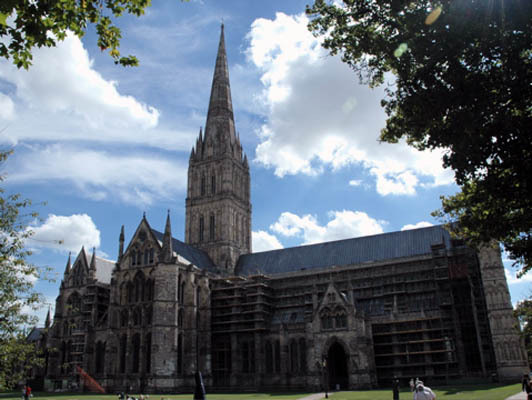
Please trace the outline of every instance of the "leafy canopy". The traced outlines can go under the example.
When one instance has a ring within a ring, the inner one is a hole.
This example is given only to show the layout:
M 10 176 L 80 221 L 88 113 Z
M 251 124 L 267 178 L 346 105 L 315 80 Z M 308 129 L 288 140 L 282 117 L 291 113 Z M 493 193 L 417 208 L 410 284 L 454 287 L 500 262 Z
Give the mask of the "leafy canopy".
M 493 239 L 503 243 L 512 259 L 522 264 L 521 274 L 531 269 L 532 249 L 532 142 L 530 134 L 532 123 L 532 2 L 519 0 L 442 0 L 438 1 L 362 0 L 344 0 L 342 5 L 318 0 L 306 11 L 311 18 L 309 28 L 313 33 L 324 37 L 323 46 L 333 54 L 338 54 L 355 71 L 362 82 L 375 86 L 394 80 L 394 84 L 386 86 L 386 97 L 380 101 L 388 116 L 380 137 L 384 141 L 394 143 L 402 139 L 419 150 L 445 148 L 444 166 L 452 168 L 462 192 L 442 199 L 442 208 L 433 214 L 446 222 L 457 221 L 457 232 L 475 246 Z
M 151 5 L 151 0 L 38 0 L 34 1 L 22 0 L 0 0 L 0 57 L 11 59 L 17 67 L 28 69 L 31 64 L 33 47 L 54 47 L 58 41 L 63 41 L 69 30 L 79 37 L 83 36 L 89 24 L 94 24 L 98 37 L 98 45 L 102 51 L 108 49 L 115 63 L 125 66 L 138 66 L 138 59 L 132 55 L 122 57 L 119 48 L 122 36 L 121 30 L 115 25 L 115 19 L 127 13 L 137 16 L 143 15 L 146 8 Z
M 32 253 L 24 247 L 25 240 L 31 236 L 31 231 L 27 229 L 27 220 L 35 218 L 35 213 L 26 211 L 31 204 L 29 200 L 21 198 L 19 194 L 6 194 L 4 188 L 0 185 L 0 367 L 0 391 L 12 388 L 20 381 L 31 368 L 39 363 L 33 343 L 27 343 L 24 328 L 35 324 L 36 318 L 28 314 L 28 310 L 36 310 L 41 307 L 42 301 L 41 295 L 34 290 L 33 281 L 41 277 L 44 271 L 27 262 L 27 257 Z M 0 166 L 4 163 L 10 152 L 0 152 Z M 0 175 L 0 184 L 5 179 Z
M 518 303 L 514 311 L 515 316 L 517 317 L 519 322 L 521 326 L 521 335 L 524 339 L 525 344 L 528 356 L 528 361 L 529 365 L 532 365 L 532 298 L 529 298 Z

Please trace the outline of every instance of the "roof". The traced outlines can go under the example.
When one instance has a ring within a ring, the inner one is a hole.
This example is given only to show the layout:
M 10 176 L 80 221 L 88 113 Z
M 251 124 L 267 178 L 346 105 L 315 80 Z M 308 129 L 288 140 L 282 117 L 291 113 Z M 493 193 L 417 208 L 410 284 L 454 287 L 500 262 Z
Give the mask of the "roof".
M 33 327 L 26 339 L 29 342 L 36 342 L 40 340 L 43 336 L 44 332 L 44 328 Z
M 343 266 L 350 265 L 431 254 L 431 246 L 437 244 L 444 244 L 446 248 L 451 248 L 451 239 L 449 234 L 442 225 L 428 227 L 336 241 L 243 255 L 239 258 L 235 272 L 240 275 L 249 275 L 259 273 L 270 275 L 301 270 L 316 269 L 334 266 Z
M 203 251 L 174 238 L 172 238 L 172 248 L 174 252 L 175 252 L 189 261 L 194 265 L 203 270 L 213 271 L 212 272 L 216 271 L 216 267 L 208 255 Z M 163 241 L 164 234 L 153 229 L 152 230 L 153 233 L 159 241 Z
M 108 284 L 111 282 L 112 272 L 117 262 L 98 257 L 98 256 L 95 257 L 96 265 L 96 272 L 95 276 L 98 281 L 104 283 Z

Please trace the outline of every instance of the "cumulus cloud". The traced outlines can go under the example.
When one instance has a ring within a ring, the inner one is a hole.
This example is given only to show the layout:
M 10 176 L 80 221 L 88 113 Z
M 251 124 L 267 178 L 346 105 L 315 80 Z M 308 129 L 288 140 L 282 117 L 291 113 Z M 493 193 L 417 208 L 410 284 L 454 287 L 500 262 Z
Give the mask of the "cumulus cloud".
M 425 221 L 421 221 L 415 224 L 410 224 L 404 225 L 401 229 L 401 231 L 410 230 L 420 228 L 433 226 L 433 224 L 429 222 Z
M 7 96 L 1 93 L 0 94 L 0 121 L 2 120 L 7 121 L 12 120 L 15 114 L 15 107 L 13 102 L 10 97 Z
M 70 251 L 77 253 L 83 245 L 87 248 L 100 247 L 100 232 L 89 215 L 85 214 L 75 214 L 68 216 L 49 214 L 44 223 L 38 226 L 33 226 L 30 228 L 33 234 L 29 240 L 31 247 L 50 248 L 59 251 L 65 252 Z
M 0 79 L 5 90 L 0 89 L 0 123 L 9 123 L 0 138 L 0 142 L 15 144 L 29 140 L 49 141 L 69 141 L 114 142 L 138 144 L 147 144 L 154 147 L 179 150 L 189 150 L 197 132 L 190 129 L 190 121 L 170 128 L 159 125 L 160 110 L 126 93 L 120 87 L 118 82 L 107 79 L 96 70 L 83 44 L 77 36 L 68 34 L 65 40 L 58 43 L 57 47 L 34 49 L 33 53 L 34 57 L 33 64 L 29 70 L 20 70 L 7 60 L 0 60 Z
M 100 128 L 112 124 L 115 128 L 139 127 L 148 128 L 157 125 L 159 114 L 158 110 L 153 107 L 147 106 L 131 96 L 120 94 L 116 82 L 105 80 L 98 72 L 93 69 L 92 62 L 78 37 L 69 33 L 65 39 L 54 48 L 47 48 L 35 49 L 33 66 L 28 70 L 20 70 L 7 61 L 0 63 L 0 77 L 16 87 L 16 96 L 32 108 L 52 113 L 59 112 L 66 114 L 73 113 L 82 118 L 85 123 L 94 128 Z
M 532 274 L 530 272 L 519 278 L 517 276 L 518 271 L 519 273 L 520 268 L 516 266 L 513 266 L 513 260 L 506 258 L 507 254 L 503 251 L 503 263 L 504 265 L 506 278 L 509 285 L 516 285 L 526 283 L 528 287 L 532 281 Z
M 49 181 L 65 182 L 72 185 L 79 195 L 96 200 L 115 199 L 142 207 L 152 204 L 155 200 L 171 198 L 174 193 L 184 191 L 186 183 L 186 167 L 176 160 L 168 159 L 153 155 L 140 153 L 127 155 L 57 144 L 48 146 L 33 146 L 29 152 L 16 153 L 10 165 L 12 169 L 9 174 L 9 182 L 22 182 L 45 183 Z M 38 158 L 38 163 L 34 162 Z
M 328 213 L 329 221 L 326 225 L 320 225 L 316 217 L 308 214 L 301 216 L 288 212 L 283 212 L 277 221 L 269 227 L 271 230 L 281 235 L 288 237 L 299 237 L 304 240 L 303 244 L 309 244 L 350 238 L 382 233 L 386 222 L 373 219 L 363 212 L 347 210 L 341 211 L 331 211 Z
M 378 142 L 379 131 L 384 127 L 385 115 L 379 100 L 385 96 L 382 88 L 372 89 L 357 83 L 356 76 L 339 57 L 331 57 L 321 48 L 320 43 L 307 29 L 308 18 L 304 15 L 290 16 L 278 12 L 274 20 L 262 19 L 255 20 L 248 35 L 249 40 L 248 59 L 261 71 L 264 88 L 261 98 L 267 109 L 267 121 L 259 132 L 261 142 L 256 149 L 256 162 L 275 169 L 275 174 L 281 177 L 287 174 L 319 175 L 325 168 L 339 169 L 351 164 L 361 165 L 375 177 L 376 191 L 382 195 L 398 194 L 413 195 L 418 187 L 447 184 L 453 181 L 452 173 L 441 168 L 441 152 L 419 152 L 403 143 L 392 145 Z
M 270 250 L 281 249 L 284 247 L 279 241 L 276 236 L 270 234 L 265 231 L 260 230 L 258 231 L 252 231 L 252 244 L 253 252 L 261 252 Z

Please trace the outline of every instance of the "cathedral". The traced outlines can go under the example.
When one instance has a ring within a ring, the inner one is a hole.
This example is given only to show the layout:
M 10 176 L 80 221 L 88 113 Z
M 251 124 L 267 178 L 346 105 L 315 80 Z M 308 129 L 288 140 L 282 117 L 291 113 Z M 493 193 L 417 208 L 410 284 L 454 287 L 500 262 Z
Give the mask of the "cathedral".
M 107 261 L 82 249 L 74 260 L 68 258 L 46 339 L 48 352 L 44 384 L 47 390 L 86 390 L 92 380 L 109 392 L 126 391 L 137 393 L 192 392 L 195 386 L 194 372 L 201 371 L 207 391 L 305 390 L 336 389 L 345 390 L 389 386 L 394 377 L 406 382 L 414 376 L 431 383 L 453 381 L 459 378 L 517 380 L 528 371 L 526 355 L 518 334 L 499 248 L 471 249 L 438 226 L 262 252 L 251 253 L 251 230 L 250 173 L 247 158 L 235 130 L 223 25 L 222 26 L 206 122 L 190 154 L 186 206 L 185 243 L 173 237 L 169 213 L 163 230 L 154 230 L 144 215 L 129 242 L 125 242 L 123 225 L 119 237 L 117 261 Z

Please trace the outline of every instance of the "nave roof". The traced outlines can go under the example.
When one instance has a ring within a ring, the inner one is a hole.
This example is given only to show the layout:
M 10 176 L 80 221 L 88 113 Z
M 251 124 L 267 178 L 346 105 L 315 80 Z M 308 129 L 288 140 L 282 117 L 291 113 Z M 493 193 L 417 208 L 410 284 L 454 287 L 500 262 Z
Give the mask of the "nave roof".
M 437 244 L 444 244 L 447 249 L 451 247 L 450 233 L 441 225 L 395 232 L 315 244 L 256 253 L 247 254 L 240 257 L 236 267 L 235 273 L 239 275 L 250 275 L 259 273 L 269 275 L 313 269 L 320 269 L 335 266 L 342 266 L 351 265 L 431 254 L 431 246 Z

